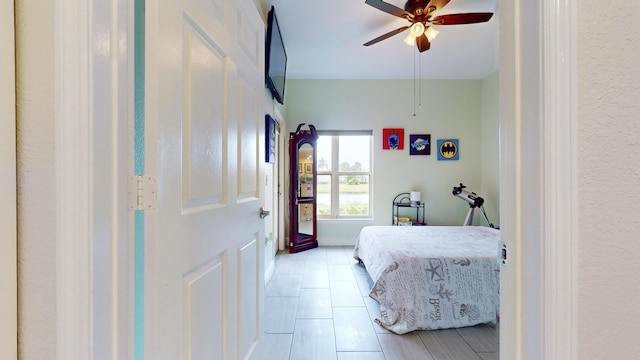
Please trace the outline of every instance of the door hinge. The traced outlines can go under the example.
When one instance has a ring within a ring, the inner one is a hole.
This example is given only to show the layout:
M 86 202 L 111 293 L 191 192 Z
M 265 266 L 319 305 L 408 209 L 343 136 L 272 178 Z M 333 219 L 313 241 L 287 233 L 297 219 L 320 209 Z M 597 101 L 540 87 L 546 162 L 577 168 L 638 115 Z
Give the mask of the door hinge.
M 135 175 L 130 177 L 129 186 L 129 210 L 149 210 L 157 208 L 157 182 L 155 178 L 145 175 Z

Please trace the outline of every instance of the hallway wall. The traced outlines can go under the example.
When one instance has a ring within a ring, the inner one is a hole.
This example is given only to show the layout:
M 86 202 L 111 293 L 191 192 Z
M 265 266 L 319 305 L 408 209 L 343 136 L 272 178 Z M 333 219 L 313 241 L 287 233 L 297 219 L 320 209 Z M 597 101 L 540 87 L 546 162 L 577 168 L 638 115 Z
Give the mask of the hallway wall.
M 50 359 L 56 352 L 56 174 L 55 90 L 54 11 L 55 2 L 32 0 L 19 0 L 15 2 L 16 8 L 16 51 L 17 125 L 18 235 L 19 355 L 20 359 Z
M 17 258 L 16 176 L 15 89 L 14 0 L 0 0 L 0 56 L 0 109 L 0 162 L 0 215 L 0 279 L 0 359 L 17 359 L 17 270 L 16 266 Z
M 640 334 L 637 322 L 640 315 L 637 299 L 640 294 L 640 283 L 637 279 L 640 268 L 640 245 L 637 234 L 640 223 L 640 121 L 640 71 L 637 65 L 640 61 L 640 24 L 636 15 L 640 10 L 640 3 L 634 0 L 623 0 L 608 4 L 606 10 L 607 18 L 617 19 L 604 27 L 593 26 L 593 21 L 600 13 L 602 3 L 594 0 L 578 1 L 577 30 L 578 77 L 577 92 L 579 127 L 578 135 L 579 149 L 578 166 L 579 182 L 576 186 L 579 192 L 579 212 L 578 216 L 579 240 L 579 308 L 578 312 L 580 359 L 640 359 L 640 346 L 637 339 Z

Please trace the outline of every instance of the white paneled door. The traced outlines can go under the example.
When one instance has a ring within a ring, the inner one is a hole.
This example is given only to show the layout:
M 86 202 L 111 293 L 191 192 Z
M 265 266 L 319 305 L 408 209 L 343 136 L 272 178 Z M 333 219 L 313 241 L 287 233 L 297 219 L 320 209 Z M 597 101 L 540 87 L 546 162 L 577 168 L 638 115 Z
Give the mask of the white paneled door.
M 264 282 L 264 238 L 263 221 L 260 217 L 264 185 L 264 112 L 261 107 L 264 88 L 264 24 L 252 1 L 198 0 L 147 0 L 146 17 L 146 174 L 157 174 L 157 210 L 148 211 L 145 239 L 145 357 L 152 359 L 244 359 L 250 356 L 260 337 Z

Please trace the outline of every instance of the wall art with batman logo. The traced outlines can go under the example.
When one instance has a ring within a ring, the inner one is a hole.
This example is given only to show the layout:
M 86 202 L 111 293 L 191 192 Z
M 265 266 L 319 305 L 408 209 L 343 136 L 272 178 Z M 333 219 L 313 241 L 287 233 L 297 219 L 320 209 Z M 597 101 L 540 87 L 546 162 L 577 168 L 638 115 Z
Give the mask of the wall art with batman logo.
M 437 139 L 437 146 L 438 154 L 437 159 L 445 161 L 448 160 L 459 160 L 459 139 Z

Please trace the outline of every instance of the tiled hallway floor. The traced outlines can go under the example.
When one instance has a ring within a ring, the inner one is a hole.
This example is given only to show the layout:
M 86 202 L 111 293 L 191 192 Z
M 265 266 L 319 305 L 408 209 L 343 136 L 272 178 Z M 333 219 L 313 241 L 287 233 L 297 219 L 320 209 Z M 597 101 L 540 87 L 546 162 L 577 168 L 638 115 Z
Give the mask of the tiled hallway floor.
M 295 254 L 279 253 L 276 258 L 274 275 L 266 286 L 264 326 L 266 335 L 263 342 L 268 360 L 332 360 L 379 360 L 383 359 L 430 360 L 450 359 L 455 360 L 498 360 L 498 337 L 494 328 L 483 325 L 458 329 L 431 331 L 418 331 L 402 335 L 395 335 L 382 328 L 373 321 L 379 314 L 377 303 L 368 296 L 370 287 L 365 269 L 352 257 L 353 247 L 322 247 Z

